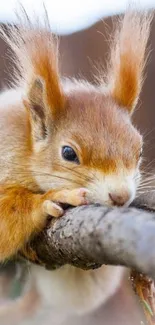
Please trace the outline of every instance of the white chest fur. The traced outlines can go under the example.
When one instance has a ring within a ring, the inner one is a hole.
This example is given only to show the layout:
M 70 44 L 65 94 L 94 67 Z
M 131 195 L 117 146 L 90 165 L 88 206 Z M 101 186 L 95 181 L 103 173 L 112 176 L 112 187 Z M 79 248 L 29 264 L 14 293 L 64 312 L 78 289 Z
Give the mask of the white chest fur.
M 84 314 L 89 312 L 97 308 L 107 300 L 110 296 L 114 294 L 120 283 L 124 270 L 123 268 L 119 267 L 107 266 L 103 266 L 96 270 L 84 271 L 67 265 L 55 271 L 48 271 L 38 266 L 32 266 L 32 275 L 37 283 L 37 287 L 40 294 L 42 298 L 43 304 L 53 309 L 57 309 L 61 310 L 61 313 L 68 314 Z

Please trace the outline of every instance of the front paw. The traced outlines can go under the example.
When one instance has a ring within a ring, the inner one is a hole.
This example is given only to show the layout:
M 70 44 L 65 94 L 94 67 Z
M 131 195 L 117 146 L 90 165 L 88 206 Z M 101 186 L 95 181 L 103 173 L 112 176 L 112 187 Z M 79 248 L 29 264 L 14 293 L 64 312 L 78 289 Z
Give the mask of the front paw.
M 49 200 L 45 200 L 42 205 L 42 210 L 44 215 L 46 216 L 57 217 L 61 217 L 63 215 L 64 211 L 59 205 L 54 202 Z
M 67 190 L 61 190 L 59 191 L 51 190 L 46 193 L 42 195 L 38 195 L 37 198 L 37 203 L 35 204 L 35 208 L 33 211 L 33 219 L 38 226 L 41 227 L 45 226 L 48 218 L 48 216 L 55 217 L 60 217 L 64 214 L 64 210 L 63 209 L 59 204 L 65 204 L 73 206 L 77 206 L 84 205 L 88 204 L 87 200 L 87 196 L 88 190 L 84 188 L 77 188 L 79 189 Z
M 84 205 L 88 203 L 87 200 L 87 196 L 88 190 L 84 188 L 76 188 L 78 189 L 68 190 L 63 190 L 55 192 L 50 191 L 46 194 L 45 195 L 46 198 L 47 196 L 49 201 L 51 195 L 52 201 L 60 203 L 67 204 L 73 206 L 75 206 Z
M 64 214 L 64 210 L 63 209 L 60 205 L 52 201 L 50 196 L 50 199 L 47 194 L 45 195 L 38 195 L 36 201 L 35 199 L 34 207 L 32 213 L 32 219 L 35 225 L 36 230 L 39 231 L 44 228 L 47 224 L 49 217 L 56 217 L 54 218 L 60 217 Z

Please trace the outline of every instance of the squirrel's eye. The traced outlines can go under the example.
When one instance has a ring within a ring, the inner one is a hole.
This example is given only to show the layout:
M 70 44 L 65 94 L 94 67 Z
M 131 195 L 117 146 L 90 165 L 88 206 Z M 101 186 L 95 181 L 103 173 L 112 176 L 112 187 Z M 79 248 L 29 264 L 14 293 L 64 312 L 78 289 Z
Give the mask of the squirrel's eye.
M 63 146 L 62 149 L 62 157 L 66 160 L 72 162 L 74 162 L 78 164 L 79 163 L 79 159 L 78 159 L 77 155 L 73 149 L 74 148 L 72 148 L 69 146 Z

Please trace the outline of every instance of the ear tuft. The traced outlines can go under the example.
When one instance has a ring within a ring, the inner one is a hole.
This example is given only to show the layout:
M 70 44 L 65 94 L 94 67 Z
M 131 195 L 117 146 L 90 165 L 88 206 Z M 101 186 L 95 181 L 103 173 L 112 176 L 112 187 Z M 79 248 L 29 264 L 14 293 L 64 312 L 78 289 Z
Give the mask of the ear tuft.
M 7 33 L 1 26 L 0 30 L 0 34 L 10 47 L 12 49 L 16 71 L 14 78 L 14 83 L 16 86 L 23 87 L 26 93 L 25 96 L 24 104 L 28 111 L 31 129 L 33 144 L 39 143 L 38 148 L 47 137 L 50 125 L 50 119 L 55 119 L 60 116 L 64 106 L 64 97 L 59 70 L 59 62 L 58 39 L 51 32 L 46 9 L 43 19 L 41 20 L 34 16 L 32 22 L 28 16 L 23 7 L 18 16 L 19 23 L 18 28 L 12 25 L 7 27 Z
M 14 84 L 21 86 L 28 91 L 32 98 L 35 97 L 32 92 L 36 91 L 38 97 L 41 92 L 41 83 L 44 83 L 45 92 L 44 95 L 46 103 L 54 117 L 63 107 L 64 103 L 64 98 L 59 69 L 59 59 L 58 40 L 56 36 L 52 34 L 46 10 L 43 19 L 39 20 L 34 14 L 33 22 L 28 16 L 23 7 L 19 16 L 18 14 L 19 24 L 18 28 L 12 25 L 7 27 L 7 33 L 1 26 L 0 31 L 0 35 L 7 43 L 11 48 L 13 52 L 14 62 L 16 69 L 16 73 L 14 77 Z M 34 79 L 37 84 L 34 85 Z
M 126 13 L 123 18 L 117 21 L 116 31 L 111 43 L 110 57 L 108 70 L 107 83 L 110 89 L 110 92 L 113 98 L 116 102 L 130 113 L 133 111 L 139 97 L 143 82 L 143 73 L 147 57 L 146 49 L 149 36 L 150 32 L 150 25 L 153 17 L 153 13 L 139 12 L 130 8 Z

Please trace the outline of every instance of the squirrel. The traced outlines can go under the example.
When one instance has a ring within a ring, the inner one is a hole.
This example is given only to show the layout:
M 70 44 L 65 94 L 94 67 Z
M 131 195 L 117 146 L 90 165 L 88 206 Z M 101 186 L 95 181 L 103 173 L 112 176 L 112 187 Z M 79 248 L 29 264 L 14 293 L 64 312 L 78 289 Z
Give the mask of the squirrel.
M 64 212 L 62 203 L 75 206 L 92 203 L 98 203 L 110 206 L 120 206 L 129 205 L 135 197 L 137 188 L 140 181 L 140 166 L 143 140 L 139 132 L 133 125 L 131 117 L 138 101 L 143 82 L 144 69 L 147 57 L 147 45 L 152 17 L 151 13 L 140 12 L 130 9 L 117 22 L 114 35 L 110 44 L 109 58 L 106 72 L 101 69 L 95 84 L 91 84 L 87 81 L 63 78 L 59 71 L 59 58 L 58 41 L 49 30 L 49 25 L 46 20 L 43 27 L 38 21 L 34 23 L 25 15 L 19 28 L 10 26 L 7 31 L 1 28 L 1 35 L 10 47 L 13 53 L 16 69 L 12 88 L 2 92 L 0 96 L 0 241 L 0 262 L 10 258 L 23 249 L 32 236 L 44 228 L 49 217 L 61 217 Z M 60 303 L 62 308 L 68 299 L 71 308 L 76 305 L 75 310 L 85 312 L 97 307 L 111 296 L 119 286 L 122 275 L 122 267 L 104 266 L 97 270 L 87 272 L 68 266 L 62 268 L 56 271 L 47 271 L 38 266 L 31 266 L 32 277 L 37 283 L 39 293 L 48 301 L 55 300 L 52 296 L 56 297 L 56 305 Z

